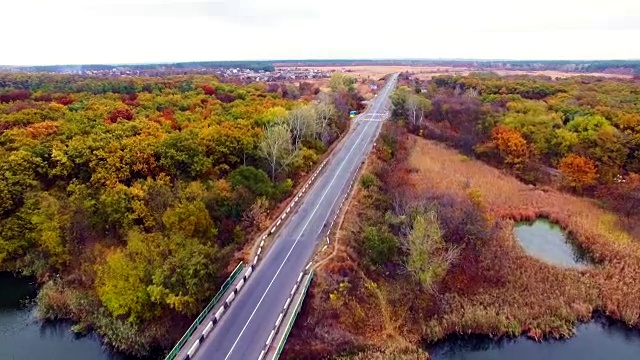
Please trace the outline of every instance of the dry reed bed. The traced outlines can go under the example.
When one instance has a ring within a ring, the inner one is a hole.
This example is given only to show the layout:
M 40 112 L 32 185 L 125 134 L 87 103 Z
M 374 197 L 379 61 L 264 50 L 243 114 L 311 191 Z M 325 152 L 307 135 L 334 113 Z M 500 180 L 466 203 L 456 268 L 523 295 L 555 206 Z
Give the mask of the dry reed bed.
M 430 337 L 439 337 L 452 331 L 463 331 L 498 334 L 525 331 L 537 338 L 544 332 L 556 336 L 571 335 L 572 321 L 589 319 L 593 310 L 600 310 L 631 325 L 637 325 L 640 308 L 640 245 L 631 235 L 619 229 L 616 216 L 600 208 L 595 201 L 570 195 L 551 189 L 538 189 L 521 183 L 514 178 L 484 163 L 469 159 L 438 143 L 412 137 L 413 149 L 408 161 L 409 166 L 418 171 L 410 173 L 411 181 L 418 194 L 429 188 L 463 197 L 470 189 L 475 189 L 481 194 L 489 214 L 497 221 L 500 231 L 477 256 L 485 276 L 476 286 L 481 290 L 474 292 L 458 285 L 472 277 L 475 281 L 479 274 L 468 274 L 458 267 L 448 274 L 444 282 L 445 297 L 449 300 L 446 310 L 437 314 L 428 327 L 433 332 Z M 561 269 L 527 256 L 514 240 L 512 230 L 513 220 L 532 220 L 540 216 L 546 217 L 564 227 L 576 243 L 590 254 L 597 263 L 595 268 L 581 271 Z

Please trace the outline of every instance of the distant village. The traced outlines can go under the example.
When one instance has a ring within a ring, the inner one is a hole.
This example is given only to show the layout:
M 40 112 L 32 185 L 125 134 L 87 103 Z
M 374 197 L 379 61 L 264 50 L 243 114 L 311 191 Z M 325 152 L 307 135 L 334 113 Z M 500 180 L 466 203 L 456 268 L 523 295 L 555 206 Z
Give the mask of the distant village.
M 89 67 L 77 66 L 71 66 L 56 68 L 46 72 L 54 73 L 106 77 L 160 76 L 192 74 L 214 74 L 219 76 L 223 81 L 248 82 L 271 82 L 294 81 L 309 79 L 327 78 L 331 76 L 332 71 L 327 71 L 320 69 L 314 69 L 294 67 L 276 68 L 271 71 L 237 67 L 196 67 L 187 69 L 183 68 L 167 66 L 159 66 L 154 68 L 144 69 L 137 69 L 125 66 L 108 69 L 97 69 Z M 13 69 L 11 70 L 16 71 L 25 72 L 29 73 L 34 71 Z

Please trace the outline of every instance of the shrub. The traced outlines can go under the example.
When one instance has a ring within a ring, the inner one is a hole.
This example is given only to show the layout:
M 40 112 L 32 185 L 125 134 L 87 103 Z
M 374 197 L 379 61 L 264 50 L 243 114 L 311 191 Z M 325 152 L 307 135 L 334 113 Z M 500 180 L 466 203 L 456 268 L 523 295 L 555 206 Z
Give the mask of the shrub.
M 367 226 L 364 231 L 363 244 L 366 260 L 375 266 L 380 266 L 392 261 L 396 255 L 398 246 L 398 242 L 395 236 L 386 229 L 379 227 Z
M 361 176 L 360 183 L 363 188 L 368 190 L 369 189 L 377 183 L 377 179 L 374 174 L 366 173 Z

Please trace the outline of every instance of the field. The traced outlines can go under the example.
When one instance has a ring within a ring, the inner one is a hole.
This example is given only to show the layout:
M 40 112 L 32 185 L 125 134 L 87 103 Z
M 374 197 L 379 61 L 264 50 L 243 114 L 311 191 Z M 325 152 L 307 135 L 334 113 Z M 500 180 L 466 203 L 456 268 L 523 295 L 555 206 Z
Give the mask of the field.
M 355 66 L 321 67 L 323 70 L 347 72 L 358 78 L 380 78 L 389 73 L 402 72 L 410 72 L 416 77 L 423 80 L 427 80 L 439 75 L 451 75 L 456 74 L 463 75 L 467 75 L 473 72 L 484 71 L 483 69 L 476 69 L 460 67 L 434 66 L 396 66 L 392 65 L 388 66 L 380 65 L 374 66 Z M 549 76 L 553 78 L 562 78 L 581 75 L 597 76 L 611 78 L 631 78 L 631 75 L 626 75 L 603 73 L 578 73 L 555 71 L 550 70 L 538 71 L 502 70 L 490 70 L 501 75 L 542 75 Z M 312 69 L 318 67 L 299 67 L 303 69 L 307 68 Z
M 401 260 L 380 268 L 371 267 L 361 256 L 363 224 L 369 213 L 376 211 L 371 198 L 379 204 L 385 194 L 358 187 L 347 210 L 331 256 L 320 267 L 286 350 L 289 356 L 311 359 L 357 352 L 373 351 L 372 357 L 380 356 L 379 349 L 398 348 L 398 355 L 423 341 L 434 341 L 452 333 L 475 333 L 496 336 L 525 334 L 533 338 L 572 336 L 575 322 L 589 320 L 595 310 L 637 327 L 640 313 L 640 234 L 622 231 L 621 219 L 600 207 L 595 201 L 567 194 L 551 188 L 526 185 L 501 171 L 477 160 L 469 158 L 439 143 L 404 134 L 398 141 L 407 153 L 405 158 L 384 159 L 379 155 L 370 157 L 365 172 L 376 173 L 386 160 L 392 167 L 387 178 L 379 178 L 383 184 L 408 192 L 414 199 L 431 198 L 439 205 L 441 223 L 452 222 L 442 199 L 474 202 L 482 211 L 489 226 L 488 236 L 465 243 L 457 260 L 450 266 L 434 292 L 424 291 L 402 268 Z M 592 257 L 596 265 L 588 270 L 565 270 L 527 256 L 513 237 L 512 226 L 516 220 L 532 220 L 539 216 L 547 217 L 564 227 L 576 243 Z M 410 358 L 427 358 L 417 353 Z M 625 219 L 632 223 L 638 219 Z

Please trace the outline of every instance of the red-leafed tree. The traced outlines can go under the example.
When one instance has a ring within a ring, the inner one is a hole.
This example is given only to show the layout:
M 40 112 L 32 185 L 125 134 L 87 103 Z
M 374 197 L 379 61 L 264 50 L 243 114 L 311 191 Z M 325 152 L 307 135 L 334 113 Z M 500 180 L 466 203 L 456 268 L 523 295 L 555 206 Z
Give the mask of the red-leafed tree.
M 131 94 L 126 94 L 122 95 L 122 102 L 127 105 L 129 106 L 136 107 L 140 105 L 137 99 L 138 99 L 138 94 L 136 93 L 129 93 Z
M 0 103 L 7 103 L 17 101 L 26 100 L 30 98 L 31 94 L 31 92 L 27 90 L 14 90 L 1 94 L 0 95 Z
M 40 93 L 42 94 L 35 95 L 33 98 L 34 101 L 41 102 L 52 102 L 53 100 L 53 98 L 51 94 L 49 93 Z
M 224 92 L 222 93 L 216 93 L 216 95 L 215 95 L 217 99 L 224 103 L 230 103 L 236 100 L 236 98 L 233 94 Z
M 111 112 L 109 115 L 107 119 L 107 123 L 115 123 L 120 119 L 129 121 L 133 119 L 134 115 L 132 111 L 131 110 L 127 108 L 122 108 L 124 109 L 117 109 Z
M 54 99 L 55 102 L 64 106 L 70 105 L 71 104 L 75 102 L 75 99 L 72 97 L 68 95 L 63 95 Z
M 202 90 L 203 90 L 205 94 L 211 96 L 216 94 L 216 88 L 208 84 L 206 84 L 202 86 Z

